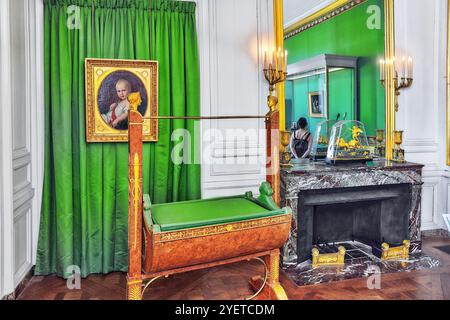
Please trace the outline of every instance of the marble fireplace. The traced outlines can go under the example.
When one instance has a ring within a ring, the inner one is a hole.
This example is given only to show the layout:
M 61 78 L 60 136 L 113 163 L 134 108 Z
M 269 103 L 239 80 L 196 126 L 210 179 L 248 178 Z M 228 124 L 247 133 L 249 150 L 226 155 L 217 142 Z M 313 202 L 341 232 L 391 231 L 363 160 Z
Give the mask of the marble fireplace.
M 393 246 L 400 246 L 404 240 L 409 240 L 408 227 L 411 198 L 411 184 L 406 184 L 370 186 L 324 189 L 302 190 L 299 193 L 297 221 L 297 262 L 301 263 L 310 259 L 313 246 L 323 246 L 328 247 L 335 243 L 358 241 L 372 247 L 372 253 L 380 258 L 382 250 L 381 245 L 385 242 Z
M 291 207 L 294 215 L 293 224 L 290 237 L 283 250 L 283 266 L 297 265 L 311 258 L 311 251 L 314 245 L 347 241 L 357 241 L 372 247 L 372 251 L 375 256 L 383 241 L 393 245 L 401 244 L 403 240 L 411 240 L 411 253 L 419 253 L 421 249 L 421 236 L 420 231 L 421 213 L 420 209 L 422 182 L 422 165 L 410 163 L 399 164 L 382 161 L 377 161 L 366 164 L 355 164 L 331 166 L 318 162 L 281 170 L 281 197 L 282 205 Z

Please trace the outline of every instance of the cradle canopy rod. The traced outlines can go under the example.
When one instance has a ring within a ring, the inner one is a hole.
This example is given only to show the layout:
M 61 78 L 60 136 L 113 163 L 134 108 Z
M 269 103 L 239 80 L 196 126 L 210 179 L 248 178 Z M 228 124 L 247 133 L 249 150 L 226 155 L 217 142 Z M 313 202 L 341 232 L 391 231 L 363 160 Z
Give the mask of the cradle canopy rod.
M 155 120 L 157 119 L 162 120 L 166 119 L 167 120 L 219 120 L 224 120 L 245 119 L 270 119 L 270 116 L 265 115 L 267 116 L 157 116 L 143 117 L 143 119 L 151 120 Z

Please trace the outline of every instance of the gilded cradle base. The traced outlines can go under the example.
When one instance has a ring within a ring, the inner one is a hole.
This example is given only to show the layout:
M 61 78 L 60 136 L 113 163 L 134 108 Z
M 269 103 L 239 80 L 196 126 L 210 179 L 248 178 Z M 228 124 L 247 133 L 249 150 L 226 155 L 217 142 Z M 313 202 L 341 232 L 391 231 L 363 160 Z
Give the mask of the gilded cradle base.
M 243 261 L 248 261 L 262 257 L 264 258 L 265 265 L 267 266 L 267 279 L 264 279 L 260 276 L 252 278 L 250 282 L 251 289 L 257 293 L 253 297 L 259 300 L 288 300 L 287 296 L 279 281 L 279 265 L 280 253 L 279 249 L 268 251 L 214 262 L 164 271 L 157 272 L 149 274 L 143 274 L 139 289 L 134 286 L 138 284 L 135 282 L 129 281 L 127 296 L 129 300 L 140 300 L 144 292 L 153 281 L 159 278 L 166 277 L 177 274 L 225 265 Z M 142 281 L 147 282 L 147 283 L 142 291 Z M 138 295 L 137 290 L 141 290 Z
M 257 297 L 258 300 L 289 300 L 284 289 L 281 285 L 279 281 L 279 268 L 280 260 L 279 250 L 275 250 L 269 255 L 265 257 L 265 261 L 268 268 L 268 279 L 264 285 L 264 279 L 260 277 L 253 277 L 250 282 L 252 290 L 256 291 L 263 286 L 264 287 Z
M 292 213 L 272 217 L 249 220 L 229 224 L 225 224 L 168 232 L 158 232 L 146 225 L 144 229 L 145 238 L 145 253 L 143 269 L 143 280 L 150 280 L 159 277 L 165 277 L 175 274 L 244 261 L 249 261 L 253 259 L 264 260 L 268 274 L 264 279 L 254 278 L 250 283 L 257 294 L 257 298 L 272 299 L 288 299 L 279 282 L 279 265 L 280 253 L 278 248 L 282 247 L 289 235 L 292 218 Z
M 141 300 L 142 298 L 142 279 L 131 279 L 127 277 L 127 300 Z

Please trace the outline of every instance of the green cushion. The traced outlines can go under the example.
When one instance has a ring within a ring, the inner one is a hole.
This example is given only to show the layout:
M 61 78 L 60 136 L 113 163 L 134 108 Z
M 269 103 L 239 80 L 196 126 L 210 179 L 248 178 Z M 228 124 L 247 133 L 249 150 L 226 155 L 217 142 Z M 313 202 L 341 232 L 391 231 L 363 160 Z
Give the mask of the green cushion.
M 220 224 L 237 222 L 247 220 L 260 218 L 283 214 L 284 210 L 268 210 L 254 201 L 240 197 L 235 197 L 231 198 L 223 198 L 195 201 L 175 203 L 160 205 L 153 205 L 151 208 L 152 217 L 155 224 L 159 225 L 162 231 L 172 231 L 191 228 Z

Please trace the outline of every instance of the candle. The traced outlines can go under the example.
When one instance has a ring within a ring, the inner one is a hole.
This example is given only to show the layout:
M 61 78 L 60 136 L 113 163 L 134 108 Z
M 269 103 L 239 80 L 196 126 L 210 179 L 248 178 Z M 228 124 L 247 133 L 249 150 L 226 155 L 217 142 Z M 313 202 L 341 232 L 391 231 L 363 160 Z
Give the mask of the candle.
M 267 50 L 264 50 L 264 64 L 263 66 L 264 70 L 267 70 L 268 68 L 267 53 Z
M 281 47 L 279 47 L 278 52 L 278 70 L 281 71 L 284 69 L 283 64 L 283 56 L 282 52 Z
M 278 71 L 279 69 L 279 61 L 280 49 L 278 49 L 276 53 L 275 60 L 275 70 Z
M 410 56 L 408 60 L 408 78 L 412 79 L 413 77 L 413 60 L 411 56 Z
M 409 72 L 408 64 L 405 56 L 403 56 L 402 59 L 402 65 L 401 70 L 402 78 L 405 78 L 406 79 Z
M 278 68 L 278 59 L 277 55 L 278 57 L 278 53 L 275 49 L 274 52 L 274 66 L 275 72 Z
M 384 59 L 380 59 L 380 79 L 381 81 L 385 81 L 385 61 Z
M 398 76 L 396 62 L 396 58 L 394 57 L 393 56 L 392 61 L 388 61 L 387 64 L 390 69 L 393 73 L 395 78 L 398 78 Z
M 276 50 L 272 49 L 272 53 L 271 62 L 270 69 L 273 69 L 275 66 L 275 51 Z
M 289 51 L 285 50 L 285 67 L 284 72 L 287 72 L 288 58 L 288 52 Z

